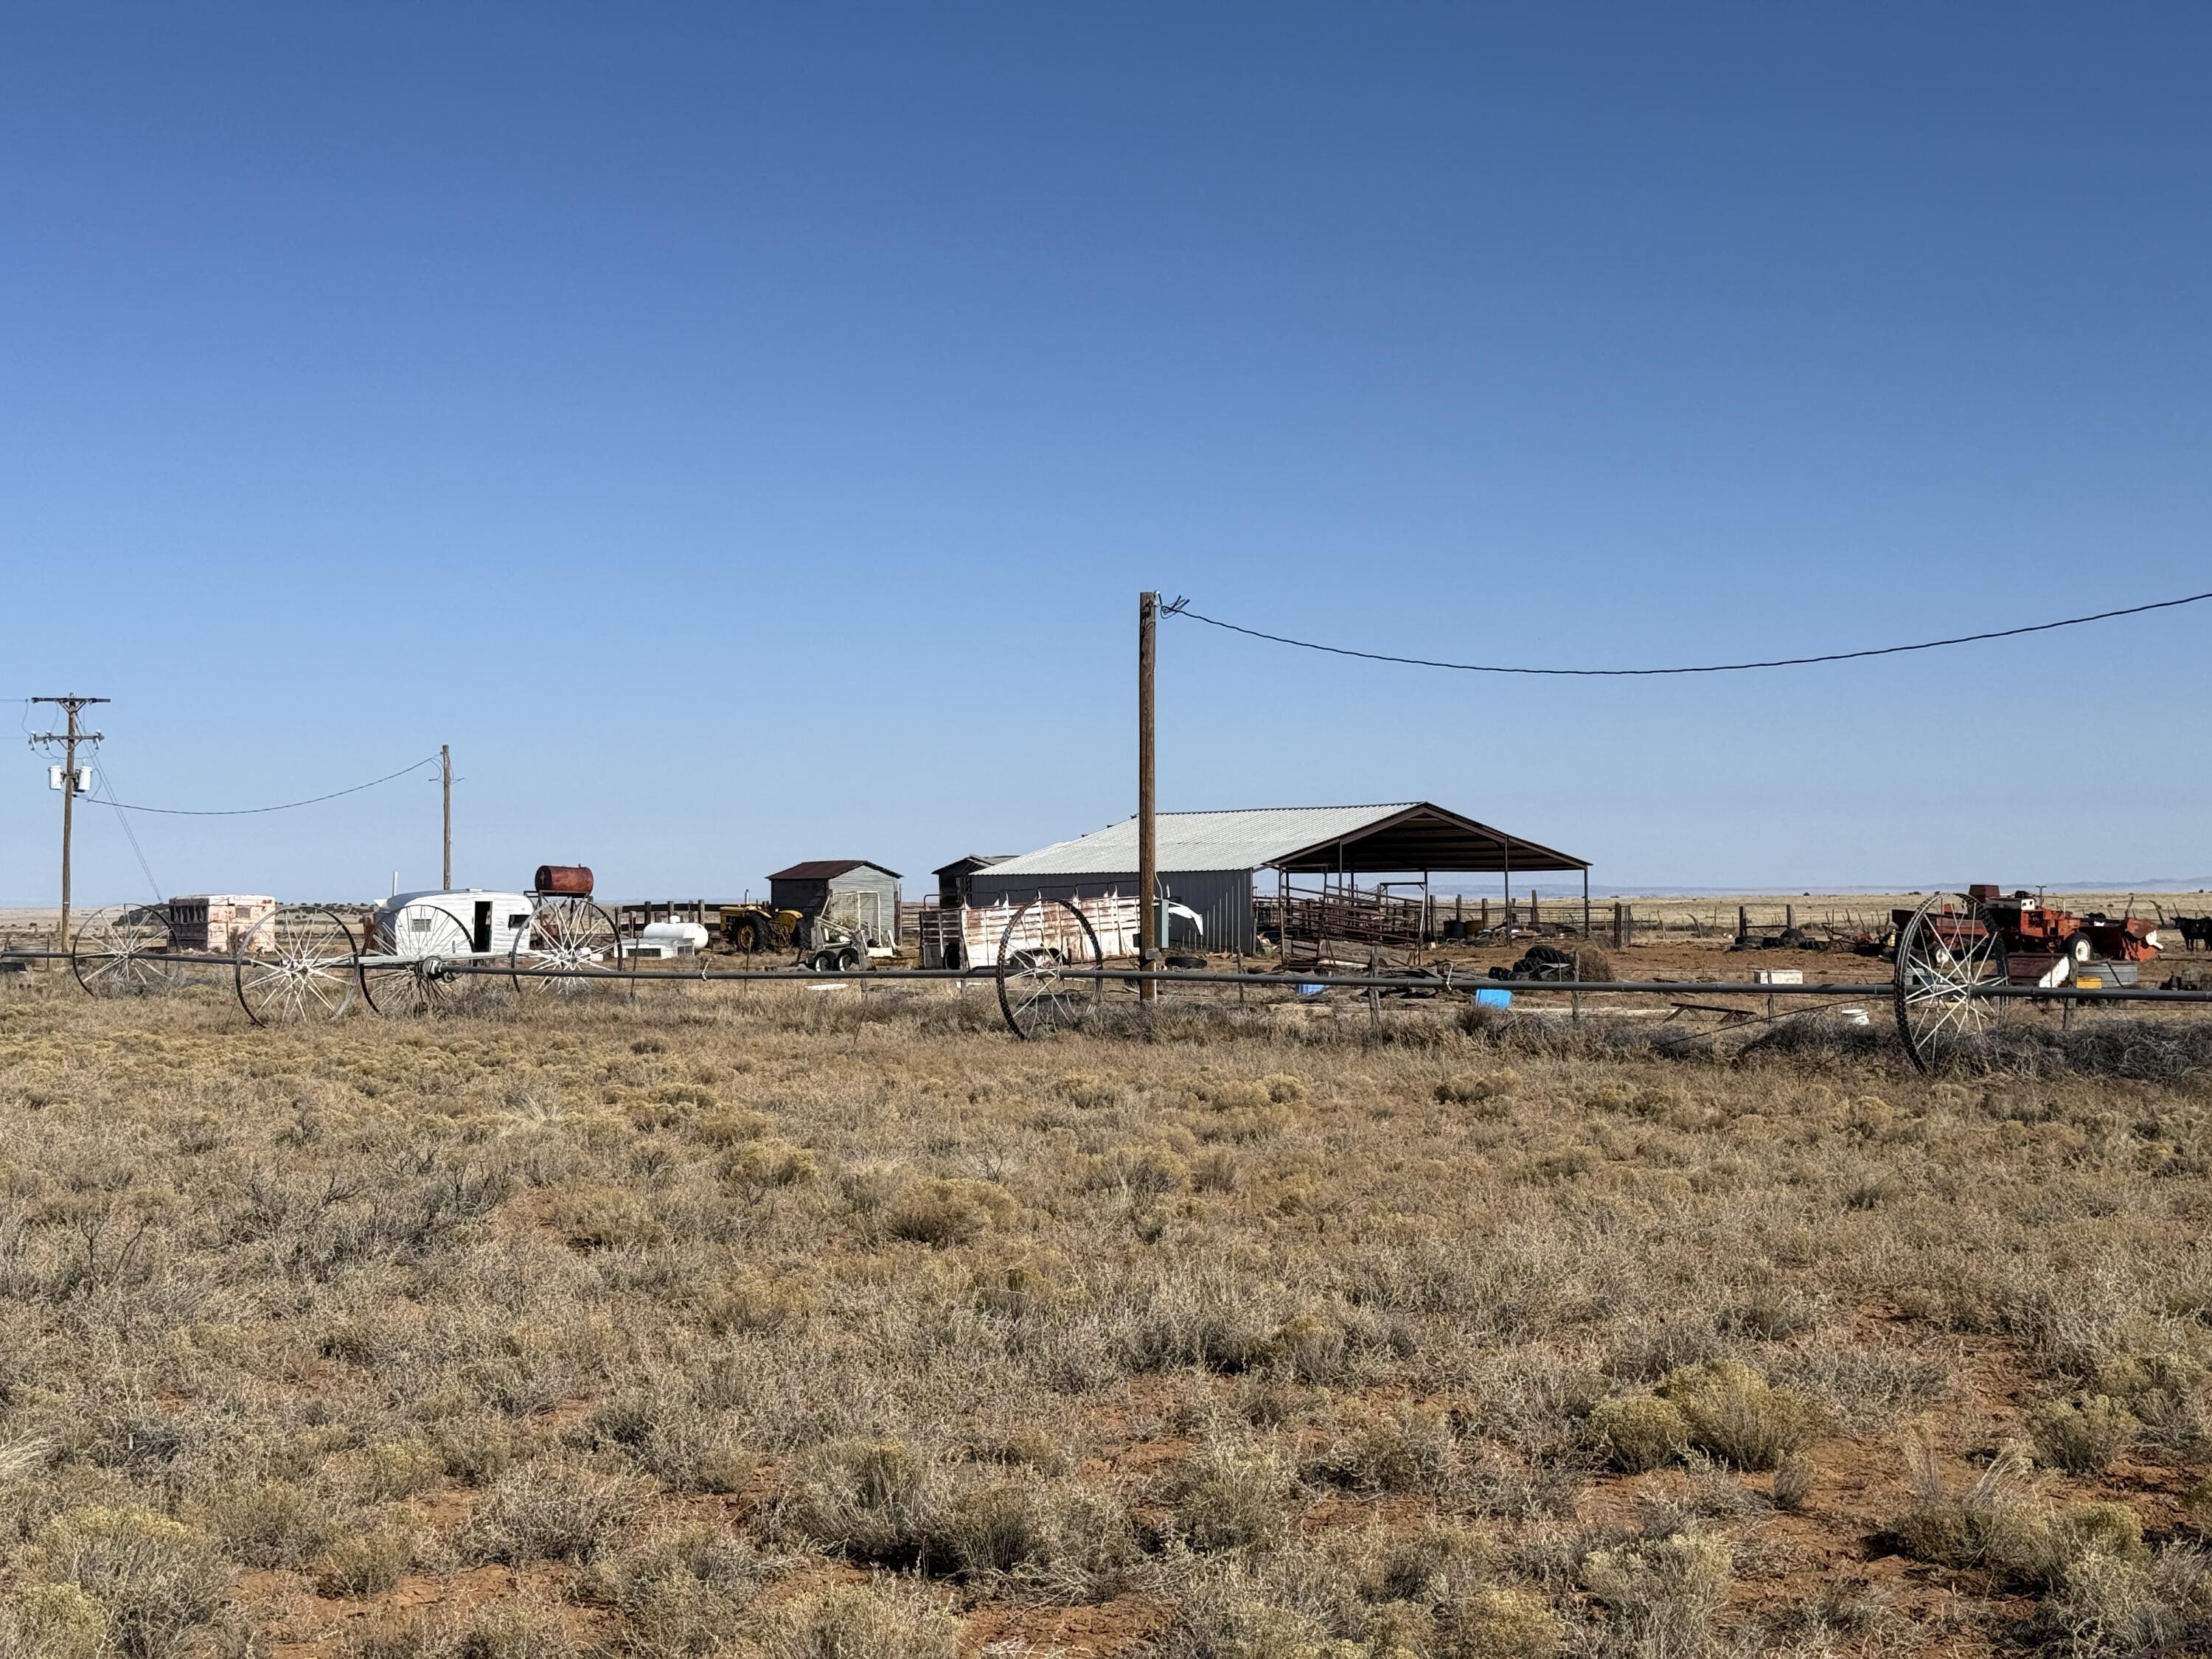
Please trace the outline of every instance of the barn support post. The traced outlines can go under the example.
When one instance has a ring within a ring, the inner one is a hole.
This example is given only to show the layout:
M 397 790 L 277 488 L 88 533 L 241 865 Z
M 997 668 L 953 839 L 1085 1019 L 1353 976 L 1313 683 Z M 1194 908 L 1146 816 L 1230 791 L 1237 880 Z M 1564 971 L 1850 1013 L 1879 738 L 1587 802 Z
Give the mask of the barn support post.
M 1587 940 L 1591 935 L 1590 899 L 1588 868 L 1586 865 L 1582 872 L 1583 891 L 1583 937 Z
M 1510 885 L 1511 867 L 1510 860 L 1510 841 L 1502 842 L 1503 857 L 1504 921 L 1508 942 L 1510 943 L 1513 921 L 1512 897 Z

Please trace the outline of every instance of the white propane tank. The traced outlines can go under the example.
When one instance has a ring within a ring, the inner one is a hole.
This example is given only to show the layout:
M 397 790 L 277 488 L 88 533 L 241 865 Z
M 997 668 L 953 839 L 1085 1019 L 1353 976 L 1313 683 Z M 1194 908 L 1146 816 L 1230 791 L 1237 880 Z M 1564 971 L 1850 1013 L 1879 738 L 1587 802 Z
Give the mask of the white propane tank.
M 706 946 L 709 937 L 708 929 L 701 924 L 678 921 L 664 921 L 647 924 L 637 938 L 642 949 L 641 954 L 663 956 L 692 955 Z

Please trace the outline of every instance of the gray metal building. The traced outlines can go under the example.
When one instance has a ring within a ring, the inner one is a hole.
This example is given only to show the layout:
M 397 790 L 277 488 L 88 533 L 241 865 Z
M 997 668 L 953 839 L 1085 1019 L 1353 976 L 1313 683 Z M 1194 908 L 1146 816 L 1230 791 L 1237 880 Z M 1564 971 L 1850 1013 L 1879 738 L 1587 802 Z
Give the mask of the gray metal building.
M 900 874 L 869 861 L 855 860 L 828 860 L 800 862 L 769 876 L 772 906 L 776 908 L 794 910 L 810 917 L 823 916 L 840 927 L 865 928 L 872 939 L 890 945 L 898 938 Z
M 951 908 L 963 905 L 969 902 L 972 878 L 976 872 L 1006 862 L 1012 855 L 988 855 L 968 854 L 932 872 L 938 878 L 939 902 L 941 907 Z
M 1338 875 L 1483 872 L 1503 874 L 1509 890 L 1514 872 L 1582 871 L 1586 890 L 1588 862 L 1427 803 L 1414 802 L 1367 805 L 1160 813 L 1156 816 L 1157 855 L 1162 892 L 1201 916 L 1206 949 L 1253 950 L 1255 884 L 1297 874 Z M 1134 818 L 972 872 L 966 877 L 973 904 L 1137 893 L 1137 824 Z M 1179 932 L 1170 945 L 1189 943 Z

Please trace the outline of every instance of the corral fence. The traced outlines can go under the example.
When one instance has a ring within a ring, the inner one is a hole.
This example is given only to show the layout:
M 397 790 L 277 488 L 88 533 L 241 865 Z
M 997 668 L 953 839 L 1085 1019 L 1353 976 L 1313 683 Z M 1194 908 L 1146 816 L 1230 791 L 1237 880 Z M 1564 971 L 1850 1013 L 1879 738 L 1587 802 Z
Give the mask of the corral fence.
M 1585 1018 L 1644 1018 L 1662 1029 L 1659 1047 L 1686 1048 L 1733 1034 L 1753 1034 L 1803 1012 L 1838 1012 L 1857 1026 L 1873 1024 L 1873 1009 L 1891 1001 L 1907 1054 L 1922 1069 L 1936 1070 L 2007 1008 L 2040 1007 L 2055 1012 L 2063 1029 L 2078 1009 L 2126 1005 L 2192 1006 L 2212 1003 L 2212 989 L 1987 984 L 1948 1003 L 1979 1010 L 1944 1042 L 1917 1037 L 1907 1009 L 1927 994 L 1899 976 L 1800 982 L 1647 980 L 1499 981 L 1451 970 L 1354 973 L 1137 968 L 1067 945 L 1089 931 L 1087 922 L 1017 914 L 994 968 L 886 968 L 836 975 L 793 969 L 735 969 L 695 963 L 573 969 L 454 961 L 436 969 L 452 979 L 634 998 L 642 988 L 699 985 L 785 985 L 821 991 L 932 984 L 995 989 L 1006 1026 L 1015 1036 L 1033 1041 L 1084 1028 L 1118 1029 L 1096 1020 L 1109 992 L 1131 993 L 1135 1008 L 1316 1005 L 1340 993 L 1352 993 L 1352 1009 L 1380 1025 L 1390 1007 L 1414 1001 L 1492 1007 L 1578 1027 Z M 240 971 L 245 963 L 195 952 L 148 952 L 148 963 Z M 0 968 L 72 961 L 70 952 L 14 945 L 0 951 Z M 349 996 L 334 1007 L 302 998 L 303 1018 L 339 1018 L 354 1006 Z M 338 971 L 361 973 L 368 959 L 356 956 Z

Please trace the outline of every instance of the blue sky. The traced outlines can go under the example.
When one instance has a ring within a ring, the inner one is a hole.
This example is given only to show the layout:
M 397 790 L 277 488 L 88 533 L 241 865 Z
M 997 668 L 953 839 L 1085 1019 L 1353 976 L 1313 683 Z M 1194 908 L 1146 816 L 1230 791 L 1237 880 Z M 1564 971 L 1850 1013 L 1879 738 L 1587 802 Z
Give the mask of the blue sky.
M 1133 805 L 1134 594 L 1150 586 L 1266 629 L 1414 654 L 1607 665 L 1808 653 L 2003 626 L 2209 587 L 2208 16 L 2201 9 L 1914 8 L 681 7 L 29 7 L 0 13 L 0 569 L 10 599 L 3 693 L 96 692 L 115 791 L 157 805 L 246 806 L 340 788 L 453 744 L 460 880 L 518 884 L 541 860 L 585 860 L 615 893 L 734 894 L 797 857 L 867 856 L 914 875 L 963 852 L 1020 850 L 1123 817 Z M 1162 637 L 1161 792 L 1172 807 L 1432 799 L 1594 859 L 1601 885 L 2015 883 L 2207 874 L 2204 617 L 2193 613 L 1869 665 L 1680 682 L 1504 682 L 1306 656 L 1171 621 Z M 326 806 L 258 819 L 139 821 L 161 886 L 349 896 L 436 878 L 436 790 L 410 779 Z M 0 902 L 49 901 L 58 810 L 37 755 L 0 773 Z M 84 896 L 136 897 L 146 885 L 109 813 L 91 811 L 80 843 Z

